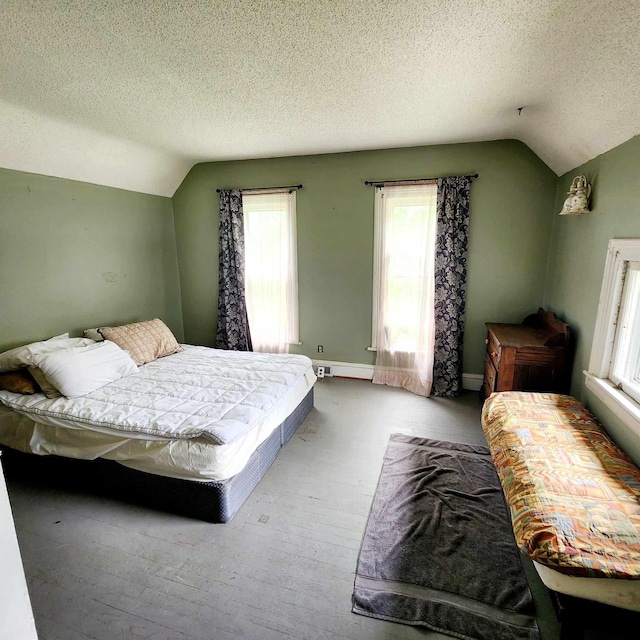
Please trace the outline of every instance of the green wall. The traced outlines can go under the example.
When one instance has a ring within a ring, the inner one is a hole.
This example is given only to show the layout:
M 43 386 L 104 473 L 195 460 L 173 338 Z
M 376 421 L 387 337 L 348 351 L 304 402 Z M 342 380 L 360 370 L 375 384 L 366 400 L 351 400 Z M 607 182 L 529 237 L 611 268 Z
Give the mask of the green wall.
M 637 174 L 640 163 L 640 137 L 636 137 L 562 176 L 559 180 L 554 214 L 559 213 L 573 177 L 584 173 L 592 184 L 591 212 L 578 216 L 564 216 L 554 215 L 548 274 L 545 292 L 545 304 L 568 322 L 575 337 L 575 352 L 572 381 L 572 394 L 588 405 L 601 420 L 611 434 L 628 453 L 640 464 L 640 438 L 631 432 L 586 389 L 582 372 L 588 367 L 608 243 L 611 238 L 640 238 L 640 181 Z
M 472 184 L 466 332 L 464 372 L 482 374 L 486 321 L 518 322 L 542 304 L 556 182 L 556 176 L 524 144 L 511 140 L 501 141 L 202 164 L 194 166 L 173 197 L 186 342 L 213 346 L 215 338 L 217 295 L 217 263 L 218 189 L 304 184 L 297 197 L 300 326 L 301 347 L 296 350 L 312 357 L 345 362 L 374 363 L 374 354 L 365 350 L 370 343 L 373 247 L 373 188 L 364 186 L 364 180 L 395 179 L 480 173 L 479 179 Z M 317 355 L 317 344 L 325 346 L 323 356 Z
M 317 344 L 324 344 L 322 359 L 372 364 L 375 355 L 366 351 L 370 338 L 373 226 L 373 190 L 362 183 L 366 180 L 480 173 L 472 188 L 464 372 L 482 374 L 486 321 L 517 322 L 542 304 L 570 324 L 575 343 L 572 392 L 595 412 L 622 447 L 640 462 L 640 440 L 585 389 L 582 371 L 588 366 L 608 239 L 640 236 L 639 136 L 558 178 L 524 145 L 514 140 L 204 164 L 194 166 L 172 199 L 4 169 L 0 170 L 0 350 L 67 331 L 78 335 L 83 328 L 104 324 L 118 324 L 160 316 L 183 341 L 213 345 L 216 324 L 218 188 L 251 187 L 304 183 L 298 194 L 298 235 L 301 341 L 298 351 L 317 358 Z M 592 213 L 580 216 L 557 216 L 572 178 L 584 172 L 593 184 Z
M 84 328 L 149 319 L 158 316 L 165 320 L 181 341 L 183 336 L 174 224 L 171 199 L 0 168 L 0 350 L 68 331 L 78 335 Z

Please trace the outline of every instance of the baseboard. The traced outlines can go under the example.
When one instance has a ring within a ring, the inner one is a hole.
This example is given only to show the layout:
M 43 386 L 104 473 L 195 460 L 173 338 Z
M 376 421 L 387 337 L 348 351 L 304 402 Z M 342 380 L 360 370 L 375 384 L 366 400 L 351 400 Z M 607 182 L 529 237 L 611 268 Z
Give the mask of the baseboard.
M 314 367 L 321 366 L 330 369 L 330 373 L 325 372 L 325 376 L 330 377 L 343 377 L 360 379 L 371 380 L 373 376 L 374 366 L 361 363 L 348 363 L 335 361 L 319 360 L 312 360 Z
M 462 385 L 464 390 L 478 391 L 481 389 L 484 379 L 483 375 L 478 374 L 462 373 Z
M 360 363 L 351 363 L 312 359 L 314 367 L 323 366 L 331 372 L 325 372 L 325 377 L 341 377 L 367 380 L 371 380 L 373 376 L 374 366 L 372 365 Z M 475 374 L 463 373 L 462 378 L 464 390 L 479 391 L 483 382 L 483 376 L 479 374 Z

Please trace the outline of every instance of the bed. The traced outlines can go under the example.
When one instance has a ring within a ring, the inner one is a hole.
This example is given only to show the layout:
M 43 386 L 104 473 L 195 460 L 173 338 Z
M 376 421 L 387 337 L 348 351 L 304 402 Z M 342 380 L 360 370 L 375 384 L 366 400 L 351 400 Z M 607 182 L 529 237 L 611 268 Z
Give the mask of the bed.
M 585 407 L 573 397 L 559 394 L 530 392 L 502 392 L 492 394 L 483 406 L 482 424 L 511 514 L 516 542 L 521 551 L 531 558 L 544 584 L 553 592 L 640 612 L 640 470 L 615 444 Z
M 309 357 L 227 351 L 175 343 L 174 352 L 133 367 L 127 363 L 127 373 L 88 393 L 48 397 L 42 392 L 23 394 L 0 390 L 0 445 L 8 449 L 4 466 L 60 479 L 61 476 L 85 490 L 90 488 L 212 522 L 229 522 L 313 406 L 313 386 L 316 379 Z M 122 367 L 115 345 L 102 346 L 87 339 L 82 344 L 56 346 L 57 360 L 66 363 L 72 351 L 105 353 L 110 346 Z M 0 367 L 46 364 L 42 357 L 27 354 L 11 361 L 0 354 Z

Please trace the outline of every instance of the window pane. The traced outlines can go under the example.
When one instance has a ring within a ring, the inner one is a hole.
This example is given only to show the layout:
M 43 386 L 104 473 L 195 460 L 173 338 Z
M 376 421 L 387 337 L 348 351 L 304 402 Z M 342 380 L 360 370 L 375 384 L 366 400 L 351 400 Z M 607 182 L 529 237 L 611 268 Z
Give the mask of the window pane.
M 636 400 L 640 402 L 640 265 L 636 263 L 628 263 L 618 320 L 618 324 L 613 354 L 610 378 Z
M 385 248 L 385 259 L 387 267 L 387 274 L 385 295 L 386 311 L 385 315 L 388 332 L 388 345 L 395 350 L 408 351 L 417 343 L 420 326 L 421 307 L 420 302 L 422 296 L 424 264 L 423 244 L 425 239 L 422 230 L 427 224 L 428 211 L 426 205 L 408 206 L 392 206 L 390 208 L 391 221 L 388 227 L 389 232 Z

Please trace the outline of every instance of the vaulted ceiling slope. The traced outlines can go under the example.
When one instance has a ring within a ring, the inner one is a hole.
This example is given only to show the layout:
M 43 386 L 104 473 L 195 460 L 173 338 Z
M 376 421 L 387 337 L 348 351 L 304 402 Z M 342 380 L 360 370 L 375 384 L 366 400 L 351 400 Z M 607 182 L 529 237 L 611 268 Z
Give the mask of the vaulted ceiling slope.
M 191 166 L 198 162 L 513 138 L 523 141 L 559 175 L 640 133 L 640 3 L 623 0 L 290 0 L 139 0 L 74 1 L 4 0 L 0 6 L 0 166 L 168 196 L 172 195 Z

